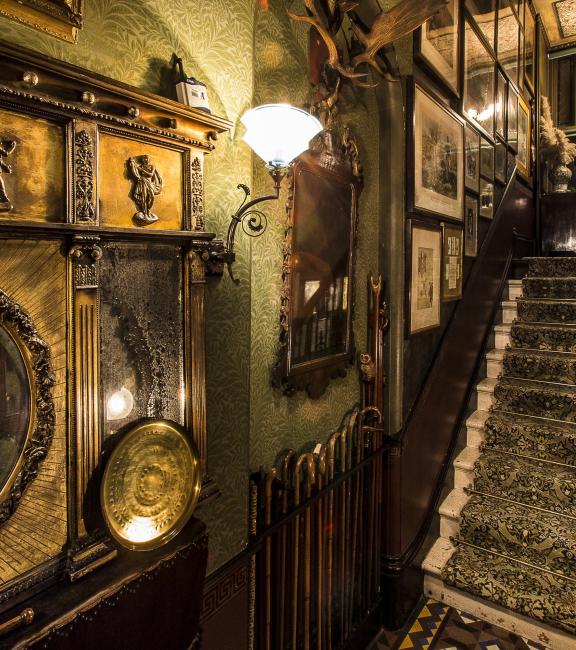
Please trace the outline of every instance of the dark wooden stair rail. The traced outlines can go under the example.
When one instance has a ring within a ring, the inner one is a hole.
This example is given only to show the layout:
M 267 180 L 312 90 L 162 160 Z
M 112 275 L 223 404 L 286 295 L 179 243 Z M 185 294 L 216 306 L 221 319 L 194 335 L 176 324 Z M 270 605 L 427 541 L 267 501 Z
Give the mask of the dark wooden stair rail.
M 507 278 L 517 240 L 534 239 L 535 213 L 532 192 L 514 176 L 509 183 L 465 286 L 463 296 L 453 314 L 417 401 L 398 440 L 397 452 L 390 456 L 385 473 L 385 531 L 383 552 L 385 574 L 397 576 L 408 566 L 424 542 L 439 500 L 446 473 L 482 359 L 495 313 Z

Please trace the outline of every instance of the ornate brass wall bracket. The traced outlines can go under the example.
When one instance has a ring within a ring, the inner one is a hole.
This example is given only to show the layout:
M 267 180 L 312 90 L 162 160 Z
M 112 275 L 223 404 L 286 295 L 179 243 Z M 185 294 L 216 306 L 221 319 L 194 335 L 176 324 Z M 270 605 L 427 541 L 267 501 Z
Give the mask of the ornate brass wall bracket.
M 0 140 L 0 212 L 7 212 L 12 210 L 13 206 L 7 194 L 6 190 L 5 183 L 2 177 L 3 173 L 10 174 L 12 173 L 12 167 L 5 159 L 13 152 L 16 147 L 16 142 L 12 140 Z
M 53 438 L 55 423 L 55 412 L 52 391 L 55 381 L 50 362 L 50 350 L 37 331 L 29 315 L 13 300 L 0 289 L 0 326 L 7 328 L 26 362 L 31 393 L 31 412 L 28 419 L 28 430 L 26 440 L 14 469 L 5 485 L 0 487 L 0 524 L 7 520 L 15 510 L 27 486 L 37 475 L 39 463 L 45 458 Z

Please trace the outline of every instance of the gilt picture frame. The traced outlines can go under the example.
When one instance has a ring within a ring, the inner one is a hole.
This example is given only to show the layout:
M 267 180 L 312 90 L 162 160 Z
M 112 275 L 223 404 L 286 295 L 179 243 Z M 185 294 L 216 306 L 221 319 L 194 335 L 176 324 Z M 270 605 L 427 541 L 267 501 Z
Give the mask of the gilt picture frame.
M 73 43 L 77 43 L 79 31 L 83 25 L 84 0 L 0 0 L 0 15 L 38 30 L 65 41 Z
M 440 306 L 441 302 L 441 269 L 442 247 L 442 231 L 440 226 L 422 221 L 411 219 L 408 224 L 408 264 L 409 274 L 408 315 L 408 332 L 410 336 L 439 327 L 441 320 Z
M 516 158 L 516 165 L 520 173 L 526 177 L 530 177 L 531 173 L 531 116 L 530 107 L 520 94 L 518 97 L 518 144 Z
M 409 186 L 408 201 L 408 211 L 422 213 L 462 221 L 464 204 L 464 122 L 460 116 L 443 104 L 416 82 L 413 86 L 411 107 L 412 127 L 409 132 L 408 178 L 414 179 Z
M 459 82 L 459 64 L 460 58 L 459 54 L 460 32 L 459 28 L 460 14 L 460 0 L 449 0 L 446 6 L 441 9 L 435 16 L 424 23 L 420 29 L 415 40 L 417 58 L 433 71 L 438 77 L 457 97 L 460 93 Z
M 466 188 L 477 193 L 479 191 L 480 171 L 480 135 L 470 124 L 466 123 L 465 126 L 465 172 L 464 170 Z
M 463 277 L 464 231 L 462 227 L 447 223 L 442 223 L 442 259 L 441 292 L 443 302 L 458 300 L 462 297 Z

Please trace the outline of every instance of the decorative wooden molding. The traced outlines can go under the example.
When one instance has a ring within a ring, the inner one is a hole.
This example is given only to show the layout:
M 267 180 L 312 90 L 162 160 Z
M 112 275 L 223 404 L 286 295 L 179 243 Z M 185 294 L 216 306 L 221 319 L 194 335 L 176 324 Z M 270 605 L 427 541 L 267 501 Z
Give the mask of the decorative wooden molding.
M 247 588 L 248 582 L 248 567 L 246 561 L 243 564 L 235 568 L 232 572 L 225 575 L 204 592 L 202 610 L 200 621 L 202 625 L 229 603 L 243 590 Z
M 204 231 L 204 185 L 202 163 L 199 157 L 195 157 L 191 164 L 191 192 L 192 202 L 191 206 L 192 220 L 192 230 Z
M 97 134 L 95 125 L 76 121 L 74 125 L 73 156 L 73 173 L 74 177 L 72 185 L 73 197 L 73 219 L 74 223 L 93 224 L 98 223 L 97 212 L 96 161 L 97 157 L 96 150 Z

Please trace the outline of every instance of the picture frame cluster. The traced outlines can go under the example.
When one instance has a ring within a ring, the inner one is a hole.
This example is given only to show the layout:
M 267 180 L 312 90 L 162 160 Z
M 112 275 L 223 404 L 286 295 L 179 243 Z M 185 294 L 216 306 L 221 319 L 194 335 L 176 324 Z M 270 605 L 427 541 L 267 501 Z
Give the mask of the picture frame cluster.
M 415 38 L 415 59 L 418 65 L 408 88 L 407 209 L 410 216 L 408 223 L 407 275 L 409 284 L 407 334 L 411 335 L 438 327 L 441 322 L 440 303 L 461 299 L 464 279 L 464 258 L 474 258 L 495 214 L 497 201 L 514 172 L 527 184 L 532 184 L 532 132 L 536 58 L 536 18 L 529 0 L 451 0 L 440 12 L 421 27 Z

